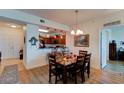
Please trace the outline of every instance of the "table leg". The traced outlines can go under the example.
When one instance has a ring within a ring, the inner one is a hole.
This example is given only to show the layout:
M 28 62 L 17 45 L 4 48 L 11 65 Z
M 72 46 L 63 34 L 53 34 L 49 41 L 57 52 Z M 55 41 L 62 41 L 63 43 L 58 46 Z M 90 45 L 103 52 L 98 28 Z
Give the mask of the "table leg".
M 64 70 L 63 77 L 63 83 L 66 84 L 67 82 L 67 69 L 65 65 L 63 69 Z

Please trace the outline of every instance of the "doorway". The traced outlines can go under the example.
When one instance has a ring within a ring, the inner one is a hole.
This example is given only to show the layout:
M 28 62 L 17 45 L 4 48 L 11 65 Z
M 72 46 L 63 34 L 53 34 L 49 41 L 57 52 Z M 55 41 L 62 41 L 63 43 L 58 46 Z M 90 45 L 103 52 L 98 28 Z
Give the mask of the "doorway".
M 101 34 L 100 32 L 101 41 L 100 39 L 101 43 L 100 45 L 101 49 L 101 68 L 104 69 L 113 71 L 118 72 L 124 72 L 124 60 L 122 56 L 124 56 L 124 36 L 123 38 L 124 30 L 124 25 L 118 25 L 116 26 L 106 27 L 102 29 Z
M 0 21 L 0 44 L 1 60 L 2 58 L 0 65 L 0 72 L 3 72 L 4 68 L 8 66 L 17 65 L 19 65 L 16 67 L 25 67 L 23 66 L 24 60 L 22 59 L 20 59 L 20 50 L 24 50 L 24 41 L 25 29 L 24 30 L 25 25 L 20 23 L 20 24 L 15 22 L 9 21 L 11 20 L 7 21 L 2 21 L 4 20 Z M 24 51 L 21 53 L 23 54 Z
M 0 50 L 2 54 L 2 59 L 19 59 L 19 52 L 22 48 L 23 50 L 24 42 L 24 33 L 23 26 L 18 24 L 7 22 L 1 21 L 0 24 Z

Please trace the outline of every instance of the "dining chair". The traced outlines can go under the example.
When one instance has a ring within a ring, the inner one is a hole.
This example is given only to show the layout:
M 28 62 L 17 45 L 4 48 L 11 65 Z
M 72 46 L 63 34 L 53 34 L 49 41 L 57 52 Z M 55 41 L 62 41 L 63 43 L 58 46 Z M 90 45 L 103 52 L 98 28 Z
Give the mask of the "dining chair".
M 63 69 L 56 63 L 56 56 L 54 55 L 50 55 L 50 53 L 48 57 L 49 61 L 49 84 L 51 81 L 51 77 L 54 76 L 55 76 L 55 84 L 56 84 L 58 80 L 57 81 L 58 76 L 60 79 L 60 75 L 64 74 L 63 73 Z
M 0 63 L 1 61 L 1 51 L 0 53 Z
M 79 50 L 79 54 L 80 56 L 83 55 L 87 54 L 87 51 L 81 50 Z
M 81 69 L 83 65 L 84 66 L 84 58 L 85 58 L 85 56 L 77 56 L 77 60 L 73 67 L 71 67 L 68 69 L 68 72 L 69 72 L 69 76 L 71 76 L 71 75 L 74 76 L 74 79 L 75 79 L 75 85 L 77 83 L 77 75 L 79 73 L 81 74 L 82 83 L 84 81 L 84 73 L 82 72 L 83 70 Z M 81 71 L 82 70 L 82 71 Z
M 82 84 L 85 80 L 85 74 L 84 76 L 86 63 L 85 61 L 86 57 L 86 54 L 84 54 L 78 57 L 82 57 L 83 58 L 81 62 L 79 61 L 78 63 L 78 60 L 80 60 L 80 58 L 77 58 L 77 60 L 78 64 L 77 62 L 79 71 L 78 73 L 80 73 L 80 78 L 81 76 Z M 86 53 L 86 52 L 85 51 L 85 53 Z
M 90 54 L 86 54 L 84 62 L 85 62 L 85 73 L 86 71 L 89 79 L 90 71 L 90 64 L 91 56 L 91 52 Z
M 86 71 L 89 79 L 90 71 L 90 63 L 91 53 L 89 54 L 85 54 L 83 58 L 84 58 L 83 63 L 78 65 L 79 70 L 81 75 L 82 83 L 85 82 L 85 73 Z M 77 59 L 78 59 L 78 58 L 77 57 Z

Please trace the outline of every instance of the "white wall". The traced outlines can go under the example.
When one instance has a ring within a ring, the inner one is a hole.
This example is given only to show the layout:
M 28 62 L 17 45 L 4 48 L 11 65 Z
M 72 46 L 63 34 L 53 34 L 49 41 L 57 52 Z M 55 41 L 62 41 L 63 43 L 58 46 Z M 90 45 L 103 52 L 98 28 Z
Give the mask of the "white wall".
M 100 17 L 95 19 L 91 19 L 88 21 L 79 25 L 80 29 L 84 31 L 84 34 L 89 34 L 90 39 L 89 42 L 90 42 L 89 47 L 73 47 L 74 51 L 74 52 L 78 53 L 78 50 L 83 49 L 83 50 L 87 50 L 92 53 L 91 64 L 91 66 L 97 69 L 100 69 L 100 51 L 101 53 L 100 46 L 100 34 L 103 27 L 103 23 L 104 24 L 108 22 L 111 22 L 119 20 L 121 20 L 122 25 L 124 22 L 124 11 L 122 11 L 111 15 L 103 16 L 105 17 Z M 74 38 L 70 39 L 72 40 L 67 40 L 67 43 L 68 47 L 72 46 L 74 41 Z M 70 36 L 71 35 L 66 36 L 69 38 Z
M 39 29 L 37 25 L 27 24 L 26 33 L 26 41 L 25 45 L 26 49 L 26 64 L 25 62 L 26 66 L 27 70 L 28 69 L 41 66 L 48 64 L 48 60 L 47 56 L 48 58 L 47 54 L 52 50 L 50 49 L 39 49 L 38 43 L 39 44 L 38 40 L 36 45 L 30 45 L 32 44 L 28 41 L 32 38 L 30 37 L 34 37 L 38 39 L 39 37 L 39 33 L 38 29 Z
M 22 47 L 23 49 L 23 44 L 24 38 L 23 33 L 23 29 L 20 29 L 12 28 L 5 26 L 7 27 L 1 26 L 0 27 L 0 50 L 2 53 L 2 59 L 15 58 L 19 58 L 19 51 Z
M 87 24 L 81 25 L 80 24 L 80 28 L 84 31 L 84 34 L 89 34 L 89 47 L 74 47 L 74 37 L 69 33 L 67 36 L 67 41 L 66 39 L 67 45 L 70 49 L 72 49 L 75 54 L 78 54 L 79 50 L 86 50 L 90 53 L 92 53 L 91 62 L 91 66 L 95 68 L 99 68 L 100 66 L 99 67 L 100 63 L 98 62 L 99 60 L 99 52 L 98 54 L 99 50 L 99 30 L 101 29 L 97 28 L 97 25 L 92 23 L 93 22 Z

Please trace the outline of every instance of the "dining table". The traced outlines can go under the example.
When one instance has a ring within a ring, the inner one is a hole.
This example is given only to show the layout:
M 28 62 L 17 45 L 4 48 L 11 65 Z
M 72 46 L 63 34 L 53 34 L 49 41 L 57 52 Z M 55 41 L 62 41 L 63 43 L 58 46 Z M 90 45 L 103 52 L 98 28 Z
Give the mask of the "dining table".
M 77 56 L 75 55 L 66 55 L 68 56 L 64 56 L 61 61 L 56 62 L 56 64 L 57 64 L 63 68 L 63 83 L 66 84 L 67 82 L 67 69 L 73 66 L 74 66 L 74 65 L 77 61 Z

